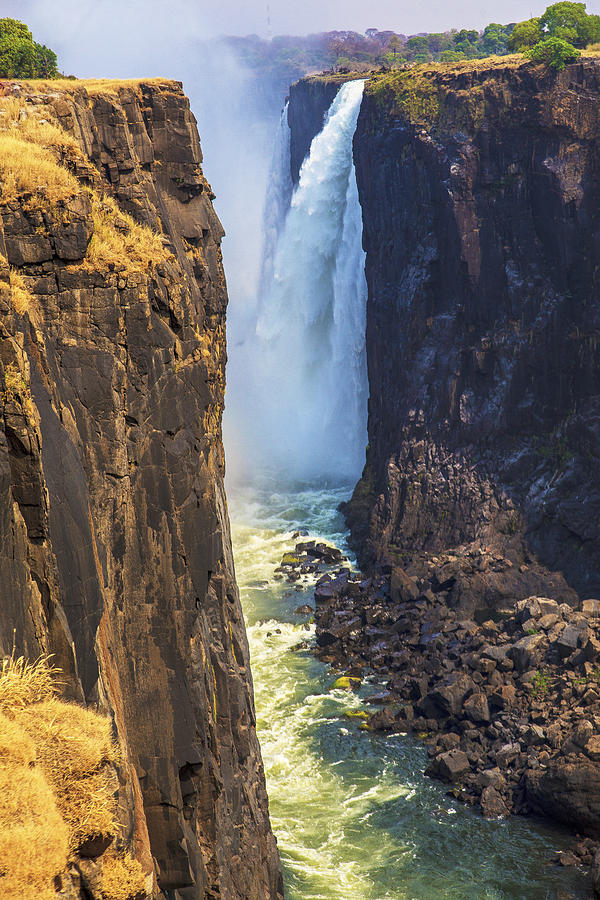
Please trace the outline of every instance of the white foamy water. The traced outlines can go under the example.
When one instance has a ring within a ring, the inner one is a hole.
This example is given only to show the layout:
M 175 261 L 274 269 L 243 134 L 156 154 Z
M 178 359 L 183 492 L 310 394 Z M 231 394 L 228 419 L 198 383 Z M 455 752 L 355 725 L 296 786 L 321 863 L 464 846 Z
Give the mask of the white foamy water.
M 275 139 L 273 154 L 270 167 L 267 191 L 263 212 L 263 244 L 261 268 L 258 290 L 258 298 L 262 297 L 270 291 L 273 280 L 275 256 L 279 240 L 291 202 L 293 191 L 290 163 L 290 148 L 291 136 L 288 121 L 288 103 L 286 103 L 280 119 Z
M 365 355 L 365 318 L 366 288 L 362 242 L 362 222 L 352 155 L 352 142 L 363 91 L 363 81 L 345 83 L 334 100 L 321 133 L 315 137 L 301 169 L 298 186 L 289 202 L 289 130 L 284 112 L 273 163 L 270 194 L 265 209 L 265 247 L 255 335 L 247 338 L 252 354 L 252 388 L 254 396 L 252 434 L 248 442 L 257 449 L 262 464 L 296 477 L 332 475 L 339 479 L 358 477 L 363 466 L 366 441 L 367 386 Z
M 272 823 L 283 862 L 287 900 L 552 900 L 586 897 L 582 874 L 549 865 L 552 853 L 569 845 L 568 837 L 528 820 L 490 822 L 446 796 L 446 787 L 423 776 L 427 758 L 423 746 L 406 736 L 381 737 L 359 730 L 359 720 L 346 717 L 348 710 L 371 709 L 362 700 L 379 689 L 376 683 L 364 685 L 359 695 L 331 688 L 337 676 L 307 650 L 294 650 L 301 641 L 314 641 L 314 626 L 303 627 L 308 618 L 293 614 L 296 607 L 314 601 L 309 581 L 293 585 L 273 578 L 283 553 L 293 548 L 295 530 L 305 527 L 312 537 L 325 538 L 345 549 L 345 531 L 337 505 L 348 496 L 349 485 L 332 490 L 322 486 L 287 486 L 264 479 L 230 495 L 236 565 L 249 636 L 257 713 L 257 727 L 265 765 Z

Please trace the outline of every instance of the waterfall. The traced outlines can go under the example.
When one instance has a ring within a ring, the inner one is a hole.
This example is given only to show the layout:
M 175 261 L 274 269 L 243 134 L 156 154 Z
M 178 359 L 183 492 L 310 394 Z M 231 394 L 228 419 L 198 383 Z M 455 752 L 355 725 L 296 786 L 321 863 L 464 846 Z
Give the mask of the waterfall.
M 263 245 L 258 297 L 263 296 L 270 288 L 273 278 L 274 264 L 279 235 L 282 230 L 291 201 L 293 189 L 290 164 L 290 130 L 288 122 L 288 105 L 286 101 L 278 126 L 269 173 L 267 193 L 263 210 Z
M 357 478 L 362 469 L 366 439 L 367 387 L 365 352 L 366 287 L 362 241 L 362 220 L 353 161 L 352 142 L 361 102 L 364 82 L 356 81 L 343 84 L 332 104 L 322 130 L 314 139 L 283 222 L 282 211 L 289 203 L 289 175 L 272 178 L 275 195 L 266 204 L 265 248 L 255 336 L 253 346 L 255 403 L 252 412 L 254 439 L 261 445 L 259 454 L 265 464 L 293 478 L 327 477 L 341 480 Z M 285 148 L 287 113 L 275 165 L 289 173 L 289 145 Z

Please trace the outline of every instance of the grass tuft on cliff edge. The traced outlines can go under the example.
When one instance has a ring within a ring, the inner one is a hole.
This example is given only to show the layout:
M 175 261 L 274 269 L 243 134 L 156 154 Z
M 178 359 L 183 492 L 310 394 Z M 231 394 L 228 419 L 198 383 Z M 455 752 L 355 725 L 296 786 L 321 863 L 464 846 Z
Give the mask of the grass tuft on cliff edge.
M 165 261 L 169 255 L 163 245 L 162 237 L 121 210 L 111 196 L 102 196 L 95 190 L 82 187 L 75 175 L 78 163 L 88 164 L 74 136 L 49 119 L 51 112 L 47 105 L 39 109 L 17 97 L 0 97 L 0 203 L 7 204 L 20 198 L 26 206 L 43 209 L 67 204 L 85 189 L 91 198 L 93 233 L 84 262 L 87 268 L 95 270 L 117 269 L 125 274 L 137 272 L 145 273 L 154 264 Z M 26 309 L 25 296 L 18 288 L 25 286 L 17 280 L 20 273 L 14 272 L 12 276 L 18 291 L 15 300 L 22 310 Z
M 14 654 L 3 662 L 0 671 L 0 896 L 5 900 L 53 900 L 56 891 L 54 879 L 66 870 L 68 863 L 85 843 L 101 837 L 115 841 L 119 832 L 115 794 L 117 785 L 114 765 L 118 759 L 118 749 L 113 740 L 110 720 L 90 710 L 58 699 L 57 671 L 44 656 L 32 664 Z M 145 882 L 141 866 L 127 854 L 108 854 L 103 892 L 104 900 L 125 900 L 145 892 Z M 115 883 L 115 873 L 120 873 L 120 886 Z

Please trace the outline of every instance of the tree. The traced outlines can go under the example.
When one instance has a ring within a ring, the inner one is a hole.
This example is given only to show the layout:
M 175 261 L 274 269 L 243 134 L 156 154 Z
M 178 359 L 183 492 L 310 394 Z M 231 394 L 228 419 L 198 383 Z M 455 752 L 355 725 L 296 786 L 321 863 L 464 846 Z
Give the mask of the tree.
M 539 18 L 533 18 L 516 24 L 508 40 L 508 46 L 512 51 L 519 52 L 536 45 L 542 38 L 542 30 Z
M 441 51 L 439 58 L 441 62 L 445 62 L 450 63 L 460 61 L 466 59 L 465 54 L 460 51 L 446 49 L 446 50 Z
M 476 43 L 479 37 L 479 33 L 475 30 L 470 30 L 462 29 L 455 34 L 453 39 L 455 44 L 466 42 L 472 44 Z
M 590 43 L 594 43 L 600 40 L 600 17 L 596 15 L 588 15 L 586 11 L 586 4 L 581 2 L 568 2 L 558 2 L 548 7 L 540 19 L 540 24 L 543 34 L 549 37 L 555 37 L 569 42 L 576 47 L 584 47 Z
M 57 55 L 50 49 L 44 45 L 38 43 L 34 43 L 35 54 L 36 58 L 36 71 L 37 77 L 44 78 L 50 78 L 57 77 L 59 73 L 57 66 Z
M 549 37 L 528 50 L 527 55 L 536 62 L 541 62 L 558 71 L 562 71 L 567 63 L 574 62 L 580 55 L 580 51 L 571 44 L 558 37 Z
M 393 35 L 388 42 L 388 47 L 395 57 L 402 48 L 402 42 L 398 35 Z
M 52 77 L 58 75 L 56 54 L 48 48 L 33 41 L 33 36 L 25 24 L 17 20 L 9 18 L 0 18 L 0 77 L 19 78 Z
M 505 26 L 495 23 L 490 23 L 484 30 L 479 42 L 479 46 L 482 52 L 488 55 L 502 55 L 507 53 L 509 35 Z

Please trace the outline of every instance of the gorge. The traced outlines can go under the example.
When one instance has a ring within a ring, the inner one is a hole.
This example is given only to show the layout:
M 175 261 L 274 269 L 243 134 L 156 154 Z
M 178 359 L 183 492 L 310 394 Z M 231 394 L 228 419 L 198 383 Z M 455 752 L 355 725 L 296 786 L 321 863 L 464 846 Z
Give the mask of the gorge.
M 449 383 L 450 398 L 457 389 L 453 379 L 462 373 L 436 378 L 443 365 L 454 366 L 454 350 L 460 360 L 480 359 L 476 328 L 484 312 L 475 305 L 465 311 L 460 303 L 457 313 L 446 310 L 447 298 L 457 294 L 465 300 L 467 286 L 477 298 L 480 285 L 477 281 L 469 281 L 468 254 L 475 242 L 475 253 L 483 254 L 487 248 L 476 247 L 480 230 L 484 236 L 494 225 L 503 205 L 494 203 L 499 191 L 508 206 L 516 202 L 512 196 L 505 197 L 514 182 L 494 169 L 483 153 L 500 142 L 504 133 L 499 131 L 519 122 L 534 133 L 531 141 L 536 145 L 549 127 L 553 135 L 545 140 L 558 140 L 537 105 L 546 101 L 554 110 L 580 102 L 588 90 L 591 98 L 595 92 L 595 61 L 584 65 L 583 69 L 574 67 L 559 78 L 551 77 L 553 91 L 565 93 L 558 102 L 555 94 L 549 99 L 548 86 L 541 71 L 492 62 L 489 69 L 467 66 L 455 73 L 433 71 L 424 77 L 422 70 L 399 75 L 396 82 L 383 76 L 381 86 L 375 77 L 367 83 L 352 152 L 357 164 L 358 186 L 364 215 L 365 237 L 363 238 L 367 252 L 367 279 L 369 283 L 369 299 L 367 305 L 367 358 L 369 363 L 370 395 L 368 465 L 346 511 L 351 525 L 351 542 L 364 566 L 383 573 L 378 594 L 366 595 L 366 610 L 351 598 L 358 596 L 359 591 L 327 595 L 327 582 L 317 600 L 317 643 L 333 641 L 335 653 L 323 653 L 323 657 L 338 667 L 349 666 L 352 677 L 359 675 L 363 678 L 362 699 L 385 687 L 385 678 L 398 669 L 390 668 L 390 654 L 406 646 L 392 627 L 398 614 L 398 600 L 389 601 L 385 572 L 408 571 L 416 596 L 421 591 L 421 606 L 434 602 L 428 577 L 431 565 L 446 563 L 448 585 L 440 583 L 435 589 L 435 602 L 455 610 L 457 617 L 509 615 L 506 607 L 535 593 L 575 603 L 575 594 L 558 571 L 562 564 L 548 555 L 540 561 L 533 556 L 522 510 L 513 500 L 506 486 L 496 483 L 491 487 L 480 484 L 474 462 L 462 459 L 460 453 L 438 452 L 445 464 L 440 472 L 432 463 L 433 457 L 423 454 L 423 435 L 432 427 L 423 421 L 425 412 L 417 410 L 415 459 L 420 467 L 411 479 L 395 458 L 381 463 L 382 478 L 397 477 L 397 482 L 375 482 L 372 461 L 384 446 L 407 452 L 410 444 L 403 430 L 399 436 L 394 430 L 405 402 L 408 429 L 416 413 L 411 409 L 421 398 L 410 380 L 421 365 L 423 374 L 419 377 L 430 387 L 433 400 L 441 403 L 444 418 L 436 427 L 453 435 L 451 414 L 455 412 L 461 423 L 466 402 L 446 409 L 444 387 Z M 291 710 L 283 699 L 268 697 L 265 701 L 271 716 L 262 722 L 263 746 L 267 747 L 267 779 L 276 817 L 276 829 L 282 829 L 286 842 L 280 844 L 291 896 L 411 896 L 410 891 L 416 891 L 416 896 L 551 896 L 565 876 L 565 869 L 544 871 L 544 849 L 520 850 L 520 835 L 509 832 L 507 842 L 520 860 L 527 855 L 536 873 L 523 871 L 516 860 L 509 865 L 516 875 L 512 884 L 505 869 L 488 871 L 487 877 L 464 873 L 465 883 L 453 869 L 450 886 L 436 882 L 441 873 L 435 863 L 424 861 L 417 851 L 394 844 L 394 826 L 402 823 L 402 836 L 411 833 L 410 816 L 390 783 L 380 795 L 382 785 L 386 784 L 385 770 L 379 769 L 373 781 L 357 773 L 370 769 L 368 760 L 374 745 L 363 739 L 361 751 L 350 736 L 357 730 L 342 721 L 342 710 L 350 713 L 347 695 L 331 692 L 331 681 L 322 670 L 315 670 L 309 705 L 315 704 L 315 716 L 297 706 L 294 689 L 287 685 L 286 676 L 298 678 L 298 654 L 292 654 L 299 627 L 293 610 L 305 598 L 310 600 L 309 575 L 303 550 L 298 555 L 291 532 L 308 526 L 311 534 L 340 541 L 344 527 L 335 515 L 335 506 L 344 493 L 344 486 L 331 477 L 307 483 L 292 482 L 303 474 L 297 470 L 295 455 L 288 452 L 286 476 L 260 482 L 258 491 L 244 491 L 242 503 L 232 487 L 234 522 L 240 521 L 240 533 L 248 547 L 240 543 L 237 552 L 245 567 L 238 571 L 251 624 L 251 633 L 257 642 L 253 643 L 253 654 L 260 661 L 261 681 L 269 683 L 276 678 L 284 697 L 290 696 Z M 303 183 L 310 170 L 314 152 L 318 157 L 320 140 L 332 124 L 336 104 L 344 91 L 339 88 L 346 78 L 320 77 L 292 86 L 290 102 L 283 118 L 288 118 L 292 138 L 290 138 L 291 179 L 297 184 L 294 200 L 300 204 L 303 196 Z M 286 831 L 286 820 L 277 818 L 283 810 L 289 821 L 297 817 L 298 800 L 294 801 L 294 813 L 284 799 L 293 793 L 294 797 L 307 797 L 306 821 L 322 822 L 318 797 L 313 796 L 315 780 L 318 784 L 327 777 L 327 760 L 332 755 L 331 783 L 328 784 L 328 795 L 343 794 L 343 777 L 341 783 L 335 777 L 335 767 L 344 772 L 346 753 L 363 761 L 349 764 L 354 777 L 366 791 L 350 792 L 349 808 L 343 803 L 334 826 L 329 823 L 329 836 L 334 850 L 317 825 L 312 834 Z M 470 149 L 478 146 L 477 130 L 468 133 L 469 117 L 482 129 L 483 150 L 472 149 L 473 159 L 480 160 L 484 175 L 473 174 L 473 184 L 498 185 L 493 187 L 491 200 L 487 192 L 483 201 L 476 197 L 471 202 L 470 232 L 463 217 L 466 188 L 457 181 L 462 173 L 451 152 L 453 145 L 444 143 L 445 127 L 453 140 L 462 142 L 462 154 L 468 154 Z M 487 395 L 490 383 L 495 391 L 504 390 L 508 395 L 506 414 L 495 396 L 492 397 L 496 428 L 503 423 L 504 414 L 516 436 L 512 418 L 511 391 L 507 391 L 506 372 L 512 373 L 512 357 L 518 354 L 510 347 L 511 361 L 499 361 L 500 351 L 495 348 L 493 358 L 499 370 L 474 367 L 476 375 L 495 374 L 500 384 L 473 381 L 480 394 Z M 553 817 L 559 817 L 563 802 L 565 820 L 595 834 L 596 824 L 579 819 L 572 803 L 576 783 L 558 783 L 540 800 L 542 806 L 559 789 L 545 809 Z M 528 246 L 515 236 L 510 244 L 510 227 L 522 228 L 524 212 L 514 221 L 507 215 L 502 223 L 503 251 L 514 245 L 520 251 L 525 262 L 541 269 L 542 263 L 533 259 L 532 245 L 548 261 L 549 280 L 556 275 L 551 252 L 545 249 L 534 233 Z M 540 449 L 539 424 L 530 421 L 529 437 L 520 436 L 525 451 L 529 440 L 539 466 L 548 470 L 547 481 L 556 482 L 556 469 L 560 478 L 563 464 L 572 462 L 570 457 L 563 461 L 560 453 Z M 419 326 L 411 324 L 414 316 L 418 322 L 419 302 L 413 310 L 410 291 L 427 293 L 427 312 L 435 312 L 435 303 L 440 303 L 441 335 L 432 333 L 435 317 L 428 316 L 424 333 L 427 342 L 422 349 L 413 336 Z M 318 297 L 327 309 L 327 291 L 304 291 L 303 276 L 310 279 L 313 273 L 302 275 L 301 269 L 294 280 L 296 293 L 286 307 L 285 325 L 302 315 L 293 304 L 304 301 L 314 308 Z M 410 503 L 406 517 L 409 524 L 421 526 L 423 545 L 414 540 L 414 531 L 401 543 L 391 534 L 394 523 L 380 522 L 383 510 L 386 516 L 405 514 L 404 504 Z M 596 773 L 595 756 L 588 757 L 578 746 L 571 760 L 575 779 L 585 782 L 595 798 L 595 774 L 587 781 L 589 773 Z M 456 561 L 463 554 L 467 558 L 475 545 L 494 555 L 493 565 L 486 570 L 479 567 L 474 578 L 466 565 L 457 568 Z M 590 191 L 590 209 L 594 209 L 594 147 L 582 148 L 582 179 Z M 469 510 L 490 527 L 478 533 L 473 526 L 471 545 L 456 550 L 464 524 L 461 523 Z M 300 384 L 276 402 L 288 407 L 288 412 L 306 408 L 309 383 Z M 318 748 L 319 772 L 309 774 L 310 765 L 292 767 L 292 760 L 301 759 L 307 742 L 313 751 Z M 361 850 L 355 850 L 354 862 L 362 860 L 365 847 L 369 847 L 369 858 L 364 860 L 365 869 L 357 868 L 353 875 L 345 869 L 347 843 Z M 388 761 L 391 771 L 403 755 L 393 748 L 393 742 L 379 747 L 380 760 Z M 398 862 L 398 853 L 417 860 L 418 876 L 413 883 L 405 868 Z M 376 849 L 369 844 L 371 836 L 363 823 L 372 824 L 374 815 L 384 824 L 379 834 Z M 522 135 L 504 138 L 514 154 L 530 152 Z M 442 204 L 438 194 L 441 191 L 454 204 L 448 212 L 448 219 L 441 219 L 438 230 L 436 216 Z M 274 569 L 283 549 L 283 566 L 276 569 L 287 575 L 288 584 L 279 587 L 272 581 Z M 286 707 L 297 727 L 286 726 L 282 733 L 276 724 L 282 714 L 275 711 Z M 521 354 L 538 353 L 536 336 L 529 334 L 521 343 Z M 522 163 L 523 177 L 531 178 L 537 187 L 536 158 Z M 541 202 L 533 190 L 522 186 L 516 195 L 525 206 L 532 201 Z M 444 166 L 456 181 L 454 193 L 438 167 L 428 171 L 431 153 L 437 166 Z M 466 341 L 475 340 L 475 347 L 455 345 L 456 335 L 453 327 L 465 326 Z M 376 619 L 381 599 L 390 606 L 390 624 L 381 624 Z M 374 798 L 387 795 L 392 811 L 388 820 L 377 800 L 370 805 L 369 790 Z M 593 279 L 584 288 L 583 307 L 593 309 Z M 368 664 L 377 656 L 361 650 L 372 642 L 374 647 L 387 647 L 379 650 L 379 660 L 374 671 Z M 490 300 L 490 316 L 502 321 L 506 307 Z M 457 266 L 459 273 L 446 281 L 440 278 L 438 268 Z M 425 145 L 413 171 L 409 164 L 412 147 Z M 586 550 L 580 551 L 578 559 L 589 572 L 594 573 L 594 559 L 586 559 Z M 596 700 L 589 697 L 590 707 L 584 712 L 580 708 L 579 721 L 595 715 Z M 442 727 L 432 714 L 415 729 Z M 551 167 L 548 146 L 542 143 L 539 152 L 544 166 Z M 387 731 L 407 731 L 394 727 L 394 717 L 371 717 L 387 723 Z M 513 174 L 513 164 L 506 150 L 496 165 L 506 165 Z M 529 313 L 544 335 L 549 321 Z M 445 528 L 439 528 L 437 520 L 428 520 L 428 510 L 438 511 Z M 288 368 L 295 365 L 305 351 L 288 354 Z M 360 616 L 381 626 L 361 631 Z M 542 305 L 551 289 L 545 286 L 535 298 Z M 594 451 L 588 452 L 580 464 L 593 466 Z M 511 110 L 494 118 L 495 106 L 503 104 Z M 333 618 L 340 617 L 335 630 L 328 615 L 327 603 L 332 605 Z M 562 448 L 560 410 L 554 425 Z M 479 859 L 472 839 L 469 840 L 470 859 Z M 257 532 L 250 523 L 253 517 L 266 525 Z M 398 779 L 402 785 L 411 782 L 405 768 Z M 517 278 L 511 260 L 505 261 L 506 271 Z M 502 278 L 496 270 L 490 284 L 502 285 Z M 556 833 L 549 839 L 555 850 L 561 838 Z M 491 337 L 479 338 L 485 347 L 494 346 Z M 465 424 L 479 422 L 477 409 Z M 575 377 L 574 394 L 577 394 L 583 378 Z M 548 191 L 556 198 L 556 185 L 548 183 Z M 560 158 L 565 151 L 553 145 L 553 152 Z M 332 197 L 324 179 L 323 196 Z M 520 366 L 530 371 L 529 360 L 521 360 Z M 528 826 L 529 838 L 536 834 L 536 826 Z M 587 513 L 591 527 L 594 527 L 594 512 Z M 585 390 L 594 391 L 594 382 L 586 382 Z M 522 474 L 523 481 L 532 476 L 525 467 Z M 466 484 L 453 484 L 453 478 L 466 479 Z M 413 614 L 414 607 L 406 601 L 408 616 Z M 457 229 L 456 246 L 452 242 L 452 229 Z M 593 618 L 588 622 L 594 632 L 598 628 Z M 356 804 L 357 820 L 352 817 L 352 803 Z M 534 232 L 540 226 L 537 217 L 531 227 Z M 398 256 L 411 251 L 416 259 Z M 305 436 L 304 447 L 311 448 L 310 439 Z M 340 871 L 349 879 L 340 884 Z M 505 712 L 497 715 L 496 722 L 504 720 Z M 582 412 L 586 415 L 585 397 L 582 397 Z M 577 874 L 570 888 L 577 890 Z M 567 145 L 571 154 L 575 148 L 570 140 Z M 429 192 L 433 194 L 429 219 Z M 269 208 L 281 208 L 281 204 L 269 203 Z M 536 412 L 542 409 L 541 399 L 536 403 Z M 520 397 L 524 387 L 513 388 Z M 597 548 L 592 541 L 589 550 L 593 554 Z M 512 315 L 517 311 L 514 303 L 509 307 Z M 502 335 L 498 340 L 502 348 L 506 338 Z M 582 228 L 587 226 L 585 215 L 582 216 Z M 522 633 L 527 641 L 527 630 L 524 624 Z M 457 829 L 465 827 L 461 817 Z M 403 748 L 412 748 L 412 743 L 402 744 Z M 456 131 L 459 122 L 465 132 Z M 398 196 L 391 189 L 392 184 L 398 189 Z M 497 252 L 492 259 L 499 266 Z M 487 282 L 481 288 L 484 299 Z M 330 871 L 329 878 L 318 873 Z M 284 184 L 287 197 L 290 184 Z M 318 410 L 323 415 L 326 403 Z M 479 101 L 482 107 L 471 109 Z M 587 495 L 593 500 L 593 488 Z M 283 179 L 273 179 L 278 186 Z M 546 407 L 553 402 L 546 397 Z M 540 645 L 541 638 L 531 638 Z M 382 832 L 391 843 L 383 841 Z M 425 178 L 428 186 L 420 187 Z M 456 806 L 447 811 L 455 814 Z M 428 591 L 433 601 L 425 598 Z M 579 890 L 586 891 L 581 881 Z M 447 341 L 446 328 L 451 330 Z M 510 850 L 503 851 L 508 859 Z M 424 263 L 419 255 L 425 253 Z
M 233 548 L 224 485 L 225 287 L 219 222 L 202 168 L 198 131 L 180 84 L 168 81 L 11 83 L 1 99 L 1 333 L 0 525 L 3 595 L 0 642 L 3 656 L 51 654 L 62 671 L 64 696 L 108 715 L 122 755 L 115 767 L 121 822 L 113 845 L 135 856 L 143 869 L 145 897 L 259 899 L 297 900 L 587 897 L 590 881 L 579 864 L 551 866 L 553 853 L 568 861 L 573 835 L 538 819 L 482 817 L 463 802 L 467 793 L 424 777 L 428 755 L 462 750 L 474 778 L 490 741 L 490 771 L 510 709 L 469 724 L 458 707 L 444 718 L 427 706 L 443 675 L 456 679 L 464 654 L 439 642 L 445 627 L 407 643 L 427 615 L 453 621 L 451 634 L 496 641 L 508 621 L 533 650 L 504 657 L 502 672 L 521 698 L 535 698 L 535 675 L 548 679 L 545 654 L 576 624 L 574 643 L 560 664 L 580 681 L 556 696 L 556 719 L 572 713 L 585 733 L 560 732 L 559 746 L 546 748 L 550 720 L 514 711 L 521 742 L 513 752 L 538 778 L 566 758 L 575 777 L 539 792 L 539 811 L 560 821 L 562 806 L 580 816 L 569 823 L 597 840 L 599 697 L 594 688 L 600 658 L 598 588 L 598 122 L 599 60 L 591 56 L 557 74 L 514 58 L 375 74 L 314 77 L 293 85 L 280 122 L 265 210 L 265 245 L 255 307 L 230 306 L 228 394 L 225 427 Z M 105 845 L 87 856 L 89 841 L 76 847 L 49 896 L 117 900 L 100 886 Z M 409 664 L 422 668 L 413 734 L 401 731 L 408 706 L 400 695 L 383 705 L 393 679 Z M 494 665 L 475 656 L 469 696 L 492 695 Z M 28 152 L 45 169 L 42 180 L 25 181 L 15 160 Z M 517 605 L 533 596 L 554 605 L 545 631 L 541 609 Z M 581 793 L 589 798 L 589 817 L 581 816 Z

